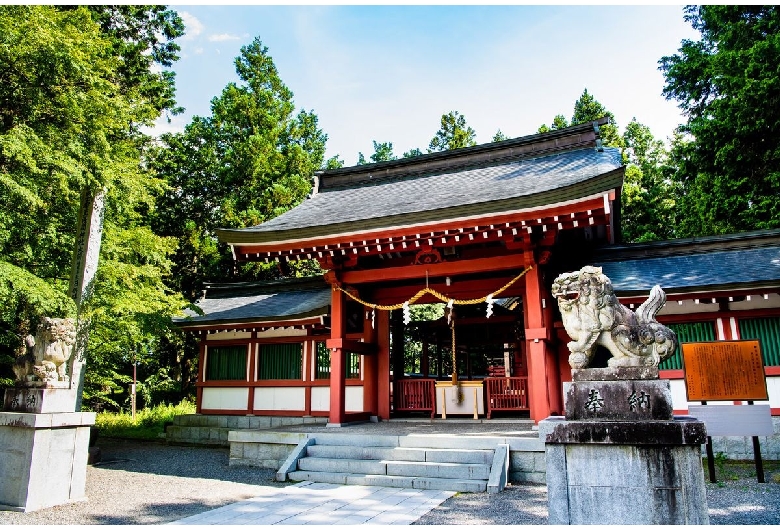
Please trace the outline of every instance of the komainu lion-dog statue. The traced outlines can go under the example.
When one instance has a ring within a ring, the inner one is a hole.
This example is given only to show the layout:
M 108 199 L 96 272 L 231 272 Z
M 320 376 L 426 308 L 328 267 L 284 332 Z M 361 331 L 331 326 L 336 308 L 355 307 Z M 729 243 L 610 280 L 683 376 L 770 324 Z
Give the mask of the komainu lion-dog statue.
M 614 295 L 612 283 L 599 267 L 587 266 L 578 271 L 562 274 L 555 279 L 551 291 L 557 300 L 565 330 L 574 341 L 568 343 L 570 366 L 575 369 L 584 368 L 590 364 L 597 346 L 601 345 L 608 349 L 612 356 L 608 362 L 609 367 L 630 366 L 656 366 L 674 353 L 677 346 L 677 337 L 673 331 L 655 320 L 655 316 L 666 302 L 666 295 L 658 285 L 652 288 L 648 299 L 634 312 L 622 305 Z

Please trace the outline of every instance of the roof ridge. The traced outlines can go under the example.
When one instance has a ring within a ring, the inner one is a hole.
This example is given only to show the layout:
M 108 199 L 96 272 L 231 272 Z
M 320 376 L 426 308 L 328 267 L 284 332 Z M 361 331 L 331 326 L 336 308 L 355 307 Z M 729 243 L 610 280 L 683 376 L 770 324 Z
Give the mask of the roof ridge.
M 240 295 L 248 296 L 273 293 L 281 290 L 288 291 L 301 291 L 327 289 L 328 285 L 323 276 L 319 276 L 298 278 L 287 278 L 274 280 L 225 283 L 208 283 L 204 284 L 204 297 L 211 298 L 219 298 L 234 297 Z
M 349 187 L 359 184 L 401 176 L 405 177 L 435 173 L 444 170 L 461 170 L 468 167 L 480 167 L 500 164 L 509 160 L 517 160 L 543 157 L 562 152 L 588 148 L 603 149 L 599 140 L 600 132 L 599 126 L 608 123 L 608 119 L 602 119 L 557 130 L 496 142 L 492 142 L 464 148 L 425 154 L 414 157 L 321 171 L 315 174 L 312 195 L 329 189 Z

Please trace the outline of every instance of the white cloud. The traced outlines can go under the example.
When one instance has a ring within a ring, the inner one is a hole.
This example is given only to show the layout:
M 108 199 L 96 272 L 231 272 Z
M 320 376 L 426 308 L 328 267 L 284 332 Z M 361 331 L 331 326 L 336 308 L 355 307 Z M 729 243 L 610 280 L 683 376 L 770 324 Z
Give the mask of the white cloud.
M 196 17 L 185 11 L 180 11 L 179 15 L 182 19 L 185 25 L 185 34 L 181 39 L 193 39 L 201 34 L 204 28 L 204 26 Z
M 239 40 L 240 38 L 239 36 L 228 34 L 213 34 L 208 37 L 208 41 L 215 42 L 219 42 L 235 40 Z

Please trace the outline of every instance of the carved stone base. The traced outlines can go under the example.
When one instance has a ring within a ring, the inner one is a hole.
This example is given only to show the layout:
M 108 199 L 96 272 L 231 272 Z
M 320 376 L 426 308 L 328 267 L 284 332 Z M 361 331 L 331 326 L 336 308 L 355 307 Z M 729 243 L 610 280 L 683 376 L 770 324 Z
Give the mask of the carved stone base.
M 622 421 L 673 420 L 673 412 L 670 385 L 669 380 L 658 380 L 641 379 L 637 380 L 605 380 L 577 381 L 563 384 L 566 420 L 599 420 Z
M 33 386 L 22 386 L 6 389 L 3 405 L 3 411 L 25 413 L 46 413 L 75 412 L 76 389 L 60 388 L 68 383 L 32 383 Z
M 540 433 L 545 432 L 546 478 L 548 493 L 548 525 L 633 525 L 709 524 L 700 445 L 707 438 L 704 424 L 695 420 L 664 422 L 569 422 L 560 417 L 554 417 L 540 422 Z
M 76 501 L 85 500 L 85 491 L 90 427 L 95 421 L 95 412 L 39 414 L 0 412 L 0 502 L 0 510 L 22 511 L 27 512 Z
M 603 369 L 573 370 L 571 383 L 564 383 L 565 417 L 551 417 L 539 423 L 540 436 L 545 442 L 549 524 L 647 525 L 654 524 L 709 524 L 700 446 L 706 441 L 706 429 L 704 423 L 689 417 L 674 417 L 669 380 L 659 380 L 656 367 L 615 367 Z

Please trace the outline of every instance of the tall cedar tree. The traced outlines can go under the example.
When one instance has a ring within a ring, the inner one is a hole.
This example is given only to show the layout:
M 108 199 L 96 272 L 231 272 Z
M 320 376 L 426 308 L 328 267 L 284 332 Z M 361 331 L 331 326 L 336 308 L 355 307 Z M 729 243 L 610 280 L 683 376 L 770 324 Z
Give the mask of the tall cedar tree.
M 706 5 L 685 7 L 685 20 L 701 33 L 700 41 L 684 40 L 677 54 L 661 58 L 659 65 L 667 81 L 663 93 L 668 99 L 676 101 L 688 119 L 680 130 L 685 136 L 676 144 L 673 154 L 680 166 L 675 176 L 680 188 L 681 236 L 695 236 L 780 227 L 780 81 L 780 7 L 771 5 Z
M 218 242 L 214 234 L 215 228 L 240 228 L 259 224 L 280 214 L 301 202 L 310 191 L 313 172 L 323 166 L 326 136 L 319 128 L 316 114 L 303 110 L 296 113 L 292 92 L 282 81 L 267 49 L 258 38 L 243 48 L 235 63 L 240 83 L 230 83 L 211 101 L 211 117 L 195 117 L 183 133 L 167 134 L 162 137 L 164 146 L 157 151 L 152 164 L 169 185 L 169 189 L 159 201 L 153 221 L 157 234 L 175 237 L 179 241 L 174 270 L 176 288 L 192 301 L 201 295 L 204 282 L 268 279 L 281 275 L 277 267 L 264 264 L 236 265 L 228 248 Z M 308 271 L 283 271 L 284 274 L 303 274 Z M 331 167 L 341 163 L 335 158 L 327 162 Z

